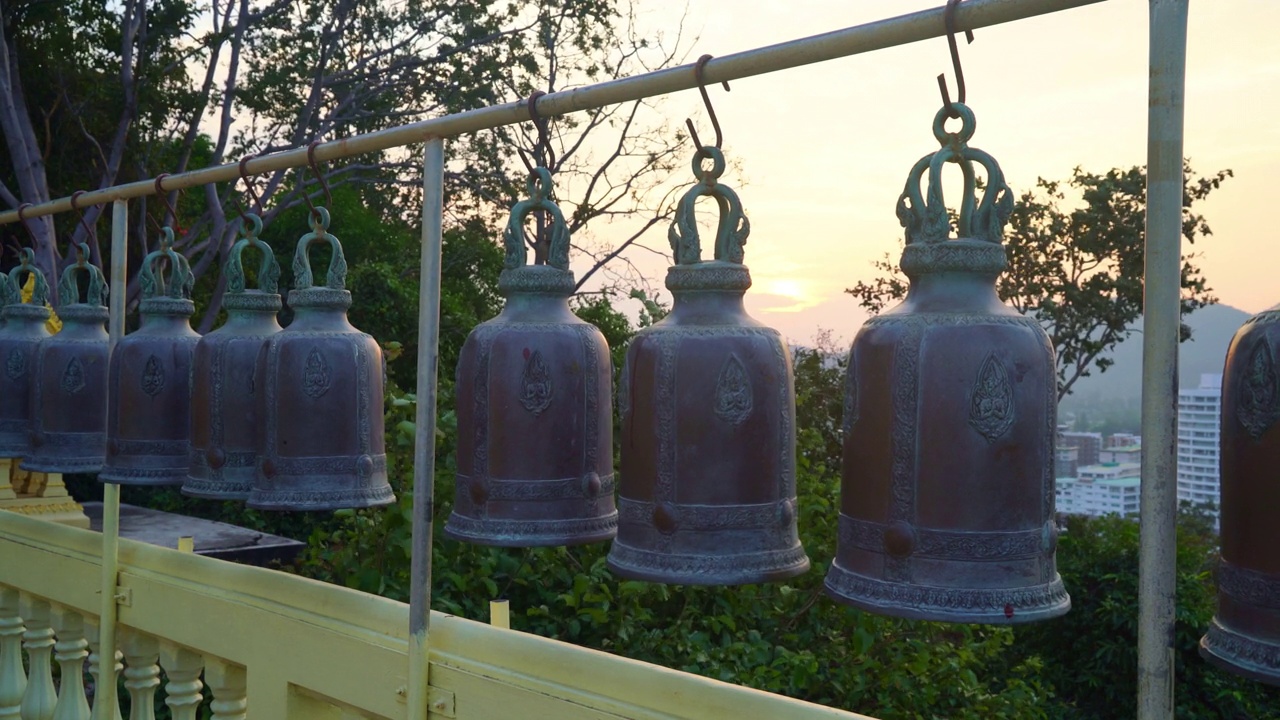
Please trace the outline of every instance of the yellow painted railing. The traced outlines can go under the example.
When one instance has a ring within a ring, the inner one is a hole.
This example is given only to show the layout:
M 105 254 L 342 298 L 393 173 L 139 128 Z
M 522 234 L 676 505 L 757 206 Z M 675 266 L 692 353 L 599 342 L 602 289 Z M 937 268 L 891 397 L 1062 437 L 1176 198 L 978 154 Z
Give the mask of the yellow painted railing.
M 408 605 L 280 572 L 236 564 L 126 540 L 120 540 L 119 621 L 124 678 L 136 720 L 152 720 L 151 702 L 163 680 L 174 720 L 193 720 L 202 695 L 211 693 L 215 720 L 313 720 L 406 717 Z M 812 720 L 862 717 L 839 711 L 436 612 L 431 621 L 429 717 L 468 720 L 543 720 L 715 718 Z M 97 533 L 0 511 L 0 720 L 88 720 L 90 711 L 77 678 L 87 656 L 93 676 L 101 672 L 96 643 L 101 540 Z M 94 720 L 115 720 L 119 713 L 93 707 Z M 61 664 L 61 688 L 55 687 L 51 668 Z

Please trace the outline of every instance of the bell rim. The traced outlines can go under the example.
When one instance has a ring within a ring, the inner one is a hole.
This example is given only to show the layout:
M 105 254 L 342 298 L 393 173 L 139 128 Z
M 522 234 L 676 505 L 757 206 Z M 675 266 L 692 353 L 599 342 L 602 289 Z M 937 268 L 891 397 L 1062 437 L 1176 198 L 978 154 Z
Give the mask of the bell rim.
M 248 290 L 240 293 L 226 293 L 223 298 L 223 306 L 229 311 L 275 313 L 283 309 L 283 300 L 280 294 L 253 290 Z
M 288 303 L 291 308 L 310 308 L 346 311 L 352 306 L 352 295 L 349 290 L 324 287 L 307 287 L 309 288 L 291 290 L 288 294 Z
M 163 476 L 150 477 L 130 474 L 127 472 L 109 471 L 105 466 L 98 476 L 98 483 L 103 484 L 155 487 L 170 486 L 181 486 L 185 481 L 185 474 L 169 473 Z
M 498 286 L 499 294 L 506 298 L 515 295 L 548 295 L 567 298 L 573 294 L 576 283 L 575 275 L 572 271 L 547 265 L 525 265 L 513 268 L 504 268 L 500 273 Z
M 974 238 L 957 238 L 934 242 L 918 241 L 905 245 L 900 258 L 899 267 L 909 278 L 930 274 L 947 272 L 970 273 L 988 277 L 998 277 L 1008 266 L 1007 253 L 1003 245 Z
M 40 459 L 34 452 L 20 463 L 19 468 L 30 472 L 51 473 L 100 473 L 105 464 L 105 452 L 101 457 L 64 458 L 54 458 Z
M 650 551 L 615 541 L 607 557 L 607 568 L 620 578 L 672 585 L 727 586 L 781 582 L 807 573 L 812 565 L 803 546 L 798 542 L 794 547 L 715 557 Z M 706 564 L 709 560 L 732 560 L 739 564 L 739 570 L 726 562 L 727 567 L 720 570 L 709 570 L 696 564 Z M 686 570 L 672 570 L 670 563 L 680 558 L 688 558 L 696 565 Z M 650 566 L 643 563 L 644 558 L 652 558 L 657 561 Z
M 618 518 L 617 511 L 597 517 L 560 520 L 513 520 L 489 519 L 481 520 L 460 514 L 456 510 L 451 513 L 444 529 L 445 536 L 453 540 L 482 546 L 519 548 L 530 547 L 572 547 L 607 541 L 616 537 Z M 531 534 L 502 538 L 467 531 L 468 526 L 478 529 L 482 526 L 525 525 L 545 524 L 549 528 L 555 527 L 556 533 Z M 573 527 L 582 527 L 580 534 L 569 537 L 564 536 L 566 532 L 571 532 Z
M 182 298 L 160 297 L 144 298 L 139 305 L 139 312 L 146 315 L 191 316 L 195 311 L 195 306 L 193 300 Z
M 1232 630 L 1221 623 L 1215 615 L 1198 646 L 1199 653 L 1204 660 L 1224 671 L 1273 686 L 1280 686 L 1280 645 L 1262 642 Z M 1229 655 L 1222 652 L 1223 648 L 1216 646 L 1225 639 L 1240 643 L 1247 647 L 1260 647 L 1269 651 L 1278 662 L 1267 672 L 1267 665 L 1257 663 L 1246 665 L 1241 663 L 1238 655 Z
M 321 512 L 345 509 L 360 509 L 386 506 L 396 502 L 396 497 L 392 488 L 386 482 L 385 472 L 380 481 L 377 475 L 372 476 L 375 486 L 366 489 L 363 497 L 359 497 L 357 493 L 361 488 L 354 488 L 344 491 L 329 491 L 331 498 L 322 498 L 314 491 L 306 494 L 320 499 L 305 501 L 290 500 L 290 497 L 298 495 L 299 491 L 286 489 L 274 490 L 267 490 L 255 485 L 245 502 L 246 507 L 259 510 L 297 512 Z M 346 497 L 355 499 L 343 499 L 343 492 L 347 493 Z
M 252 484 L 236 481 L 229 481 L 222 479 L 203 478 L 188 474 L 180 489 L 181 495 L 201 499 L 236 501 L 247 501 L 252 490 Z
M 673 293 L 688 293 L 711 292 L 743 294 L 753 285 L 749 268 L 744 264 L 712 259 L 694 264 L 676 265 L 669 266 L 664 282 L 667 289 Z
M 23 303 L 15 303 L 0 307 L 0 315 L 3 315 L 5 319 L 14 318 L 19 319 L 42 320 L 47 321 L 51 316 L 51 311 L 49 307 Z
M 961 588 L 955 589 L 875 579 L 846 569 L 833 562 L 824 580 L 824 591 L 835 602 L 876 614 L 915 620 L 996 625 L 1013 625 L 1044 621 L 1065 615 L 1071 608 L 1071 601 L 1059 574 L 1052 581 L 1029 586 L 1005 588 Z M 910 606 L 876 601 L 867 596 L 858 596 L 836 586 L 841 580 L 854 580 L 880 589 L 900 589 L 909 595 L 923 596 L 928 590 L 969 592 L 975 595 L 988 594 L 994 597 L 1001 593 L 1039 593 L 1045 595 L 1048 602 L 1010 612 L 997 604 L 988 604 L 982 609 L 949 610 L 937 605 Z

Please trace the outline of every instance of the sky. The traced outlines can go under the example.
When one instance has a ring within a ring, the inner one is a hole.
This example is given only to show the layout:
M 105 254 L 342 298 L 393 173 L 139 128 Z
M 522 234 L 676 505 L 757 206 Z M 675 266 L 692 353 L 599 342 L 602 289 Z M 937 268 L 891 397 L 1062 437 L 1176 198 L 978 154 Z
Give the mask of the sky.
M 752 227 L 745 258 L 755 280 L 746 302 L 752 316 L 782 331 L 792 342 L 806 343 L 822 328 L 849 341 L 867 316 L 843 289 L 875 276 L 870 262 L 889 252 L 896 263 L 902 233 L 893 208 L 914 160 L 938 148 L 929 127 L 941 103 L 935 76 L 945 71 L 954 88 L 946 39 L 937 39 L 737 81 L 727 94 L 718 84 L 709 89 L 725 134 L 724 151 L 741 171 L 726 180 L 738 190 Z M 1111 1 L 976 31 L 972 45 L 959 41 L 969 104 L 978 121 L 971 145 L 995 155 L 1016 195 L 1032 186 L 1038 177 L 1066 180 L 1075 166 L 1096 172 L 1146 164 L 1148 3 L 1138 0 Z M 1195 246 L 1205 276 L 1221 302 L 1254 314 L 1280 302 L 1280 217 L 1271 214 L 1273 182 L 1280 177 L 1280 51 L 1273 32 L 1280 24 L 1278 0 L 1212 0 L 1192 3 L 1188 39 L 1185 154 L 1200 175 L 1230 167 L 1236 175 L 1195 209 L 1205 215 L 1215 234 Z M 683 15 L 692 60 L 702 54 L 723 55 L 938 6 L 941 0 L 640 0 L 639 25 L 649 32 L 675 33 Z M 678 124 L 688 115 L 711 134 L 696 90 L 665 98 L 659 110 Z M 642 252 L 631 255 L 658 288 L 666 266 L 660 257 Z M 650 246 L 666 249 L 664 230 L 647 238 Z M 604 231 L 624 236 L 625 226 Z

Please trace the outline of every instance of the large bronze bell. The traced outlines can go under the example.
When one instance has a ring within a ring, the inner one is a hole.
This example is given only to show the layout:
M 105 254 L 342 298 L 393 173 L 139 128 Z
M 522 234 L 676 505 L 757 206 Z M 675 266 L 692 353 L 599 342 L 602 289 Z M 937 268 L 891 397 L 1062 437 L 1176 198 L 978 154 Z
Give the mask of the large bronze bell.
M 182 488 L 184 494 L 195 497 L 230 500 L 248 500 L 256 470 L 260 431 L 258 390 L 264 380 L 257 376 L 259 354 L 269 337 L 281 331 L 276 317 L 283 304 L 277 291 L 280 268 L 269 246 L 258 238 L 263 223 L 257 215 L 246 215 L 245 236 L 233 246 L 224 269 L 227 289 L 222 301 L 228 318 L 223 326 L 201 338 L 196 347 L 194 357 L 189 475 Z M 241 257 L 244 250 L 251 246 L 263 253 L 257 276 L 258 289 L 248 289 Z
M 1237 332 L 1229 347 L 1224 371 L 1220 426 L 1221 560 L 1216 572 L 1219 608 L 1201 644 L 1201 655 L 1226 670 L 1274 685 L 1280 685 L 1280 551 L 1280 525 L 1276 522 L 1280 503 L 1280 365 L 1280 304 L 1251 318 Z
M 139 485 L 160 485 L 183 484 L 188 473 L 191 361 L 199 336 L 188 324 L 195 307 L 190 297 L 194 278 L 185 257 L 171 248 L 174 233 L 166 226 L 160 249 L 145 256 L 138 275 L 142 292 L 139 329 L 120 340 L 111 357 L 108 388 L 109 394 L 106 463 L 98 479 L 104 483 Z M 167 284 L 157 265 L 167 259 L 171 276 Z
M 531 198 L 514 205 L 504 236 L 506 261 L 498 286 L 506 301 L 501 315 L 476 327 L 464 344 L 457 369 L 457 418 L 459 430 L 455 506 L 444 531 L 451 538 L 479 544 L 521 547 L 583 544 L 613 538 L 617 525 L 612 462 L 611 363 L 608 346 L 599 330 L 573 315 L 566 300 L 575 290 L 574 274 L 568 269 L 569 231 L 559 208 L 551 201 L 551 173 L 539 166 L 527 182 Z M 548 264 L 527 266 L 523 221 L 535 209 L 551 215 Z
M 63 272 L 58 288 L 58 316 L 63 326 L 58 333 L 40 343 L 33 365 L 31 454 L 21 464 L 22 469 L 46 473 L 97 473 L 103 467 L 106 450 L 107 383 L 109 359 L 109 338 L 104 326 L 108 319 L 108 286 L 101 270 L 88 262 L 88 246 L 80 243 L 77 261 Z M 86 292 L 82 302 L 78 279 L 82 275 L 87 275 Z
M 269 337 L 260 354 L 258 376 L 263 378 L 259 412 L 261 440 L 257 473 L 248 501 L 249 507 L 272 510 L 325 510 L 379 506 L 395 501 L 388 479 L 384 443 L 384 385 L 382 351 L 375 339 L 351 326 L 345 313 L 352 303 L 351 293 L 345 289 L 346 263 L 339 240 L 328 232 L 329 214 L 325 208 L 316 208 L 311 217 L 313 230 L 299 239 L 294 259 L 295 289 L 289 293 L 288 303 L 294 312 L 293 322 L 283 331 Z M 314 287 L 308 252 L 313 243 L 327 243 L 333 251 L 324 287 Z
M 851 348 L 845 399 L 843 474 L 837 555 L 826 578 L 826 591 L 838 601 L 873 612 L 901 617 L 968 623 L 1017 623 L 1051 618 L 1067 612 L 1071 603 L 1055 567 L 1054 480 L 1053 470 L 1057 393 L 1054 350 L 1040 324 L 1000 302 L 994 283 L 1007 264 L 1001 237 L 1014 201 L 994 158 L 966 145 L 976 124 L 971 110 L 955 102 L 963 126 L 957 134 L 944 131 L 948 107 L 937 113 L 932 130 L 943 148 L 915 163 L 898 204 L 898 216 L 907 232 L 901 267 L 911 281 L 905 301 L 863 325 Z M 946 161 L 961 165 L 965 184 L 956 239 L 950 239 L 950 222 L 942 195 L 941 172 Z M 975 204 L 974 161 L 986 170 L 986 188 L 981 204 Z M 924 170 L 929 170 L 927 200 L 920 195 Z
M 669 268 L 665 284 L 674 296 L 673 310 L 663 320 L 637 334 L 628 347 L 618 398 L 622 419 L 621 476 L 618 535 L 607 558 L 610 569 L 623 577 L 678 584 L 738 584 L 780 580 L 806 572 L 810 564 L 798 537 L 796 512 L 794 384 L 790 351 L 778 332 L 761 324 L 746 313 L 742 299 L 751 282 L 742 251 L 750 228 L 734 191 L 717 181 L 726 166 L 718 148 L 707 146 L 694 155 L 693 170 L 699 181 L 682 197 L 669 236 L 676 264 Z M 703 261 L 694 210 L 698 196 L 713 197 L 721 208 L 713 261 Z M 713 163 L 709 170 L 702 168 L 704 157 Z
M 0 458 L 18 458 L 27 456 L 30 451 L 31 422 L 31 388 L 35 375 L 32 370 L 38 345 L 50 336 L 45 324 L 51 315 L 46 305 L 48 297 L 48 285 L 43 275 L 34 265 L 34 253 L 29 247 L 21 250 L 21 264 L 11 271 L 4 285 L 3 314 L 6 324 L 0 335 L 0 363 L 4 364 L 0 376 L 0 443 Z M 23 303 L 20 296 L 21 278 L 24 273 L 34 279 L 33 293 L 29 303 Z

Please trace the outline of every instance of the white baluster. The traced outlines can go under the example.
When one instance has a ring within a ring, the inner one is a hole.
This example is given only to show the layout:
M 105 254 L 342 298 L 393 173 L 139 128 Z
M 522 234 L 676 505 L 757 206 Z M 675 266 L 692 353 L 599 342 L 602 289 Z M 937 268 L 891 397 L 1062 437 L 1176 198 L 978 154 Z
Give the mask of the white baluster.
M 24 720 L 51 720 L 56 702 L 56 695 L 52 678 L 51 655 L 55 643 L 53 630 L 50 626 L 50 606 L 48 602 L 23 596 L 21 606 L 26 628 L 23 638 L 29 661 L 28 681 L 21 705 L 20 717 Z
M 84 661 L 88 655 L 83 618 L 79 613 L 56 605 L 52 612 L 52 626 L 58 637 L 54 647 L 55 657 L 61 669 L 57 703 L 54 709 L 53 720 L 89 720 L 90 714 L 83 681 Z
M 100 675 L 100 628 L 95 622 L 86 621 L 86 634 L 90 650 L 89 659 L 89 673 L 93 677 L 94 687 L 94 700 L 91 715 L 91 720 L 123 720 L 118 701 L 109 715 L 104 718 L 104 713 L 106 706 L 99 702 L 101 695 L 100 687 L 103 680 Z M 106 682 L 116 682 L 123 668 L 123 654 L 118 648 L 115 652 L 116 660 L 112 677 Z
M 200 677 L 204 659 L 198 654 L 184 648 L 164 642 L 161 647 L 161 664 L 164 669 L 167 679 L 166 689 L 167 695 L 165 702 L 171 710 L 173 720 L 196 720 L 196 714 L 203 697 L 200 691 L 203 687 Z
M 136 633 L 129 633 L 124 636 L 122 645 L 126 666 L 124 672 L 125 681 L 124 685 L 130 696 L 130 720 L 155 720 L 154 703 L 156 688 L 160 685 L 159 648 L 157 640 L 152 637 Z
M 246 691 L 246 674 L 244 668 L 222 660 L 210 658 L 206 661 L 205 674 L 205 682 L 211 691 L 213 699 L 211 706 L 214 720 L 245 720 L 247 704 Z
M 17 590 L 9 588 L 0 588 L 0 720 L 20 720 L 20 707 L 26 688 L 26 678 L 21 651 L 21 639 L 25 629 L 20 613 Z

